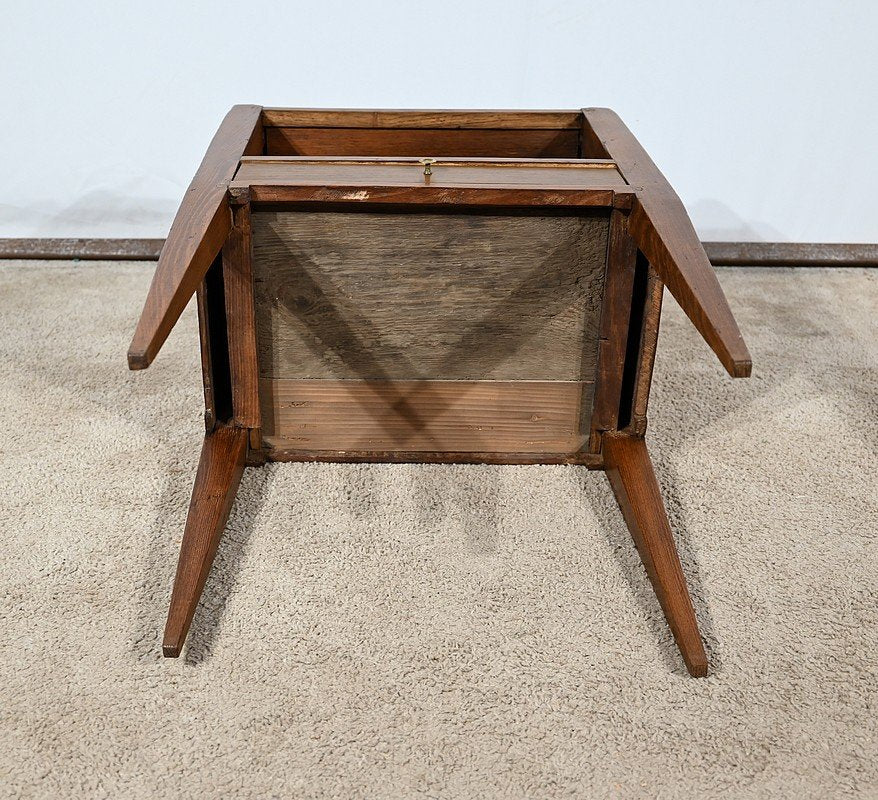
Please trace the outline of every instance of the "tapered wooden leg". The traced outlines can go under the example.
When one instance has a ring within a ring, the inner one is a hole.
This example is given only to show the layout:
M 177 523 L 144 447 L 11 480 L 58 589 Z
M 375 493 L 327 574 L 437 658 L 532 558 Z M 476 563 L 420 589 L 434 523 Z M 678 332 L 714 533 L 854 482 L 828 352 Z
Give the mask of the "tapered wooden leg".
M 163 653 L 166 658 L 179 656 L 212 564 L 240 482 L 245 462 L 249 433 L 248 429 L 219 425 L 205 437 L 186 523 L 163 641 Z
M 665 509 L 650 459 L 643 439 L 619 435 L 604 435 L 603 442 L 605 469 L 616 497 L 688 670 L 695 678 L 707 675 L 708 662 Z

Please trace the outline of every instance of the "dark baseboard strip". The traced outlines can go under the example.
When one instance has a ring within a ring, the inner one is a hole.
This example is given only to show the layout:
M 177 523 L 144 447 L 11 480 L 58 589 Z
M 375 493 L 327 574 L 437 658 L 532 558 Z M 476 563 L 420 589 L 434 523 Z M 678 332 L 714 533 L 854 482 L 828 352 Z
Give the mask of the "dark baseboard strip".
M 717 266 L 773 266 L 820 267 L 825 266 L 848 267 L 878 267 L 878 244 L 843 244 L 735 242 L 703 242 L 711 263 Z M 81 260 L 157 260 L 165 239 L 115 239 L 61 238 L 51 239 L 0 239 L 0 259 Z
M 856 244 L 836 243 L 832 244 L 804 243 L 723 242 L 722 242 L 703 242 L 704 246 L 713 266 L 741 266 L 852 267 L 878 267 L 878 244 Z
M 88 238 L 4 239 L 0 238 L 0 259 L 79 260 L 157 260 L 161 249 L 165 239 L 104 239 Z

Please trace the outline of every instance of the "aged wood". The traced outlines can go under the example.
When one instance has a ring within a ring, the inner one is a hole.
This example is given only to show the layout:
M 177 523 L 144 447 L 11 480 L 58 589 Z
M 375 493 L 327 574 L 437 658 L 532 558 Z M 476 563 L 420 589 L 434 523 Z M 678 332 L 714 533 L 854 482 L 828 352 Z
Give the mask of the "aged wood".
M 256 332 L 253 282 L 250 207 L 246 205 L 233 207 L 234 224 L 222 252 L 228 337 L 233 410 L 236 424 L 249 428 L 260 428 L 260 422 Z
M 611 216 L 606 264 L 606 275 L 600 326 L 594 410 L 591 419 L 591 429 L 590 450 L 599 451 L 602 431 L 615 429 L 618 418 L 622 381 L 626 355 L 629 322 L 631 310 L 633 282 L 637 250 L 628 230 L 628 217 L 620 211 L 614 211 Z
M 591 406 L 592 383 L 572 381 L 476 381 L 396 380 L 392 381 L 263 379 L 260 386 L 263 403 L 263 440 L 269 447 L 326 451 L 428 451 L 540 453 L 574 453 L 581 449 L 586 439 L 580 425 L 583 407 Z
M 442 464 L 531 465 L 558 465 L 583 466 L 589 469 L 603 469 L 603 455 L 581 451 L 572 454 L 455 452 L 449 451 L 332 451 L 300 450 L 284 447 L 273 447 L 266 445 L 266 460 L 281 462 L 377 463 Z
M 164 657 L 177 657 L 180 653 L 217 550 L 220 538 L 228 518 L 242 474 L 247 450 L 248 432 L 244 429 L 220 425 L 205 437 L 186 523 L 163 642 Z
M 162 254 L 130 356 L 132 368 L 148 365 L 194 289 L 198 288 L 207 430 L 177 572 L 164 643 L 165 655 L 179 655 L 245 466 L 274 461 L 374 461 L 403 463 L 566 464 L 605 469 L 690 673 L 704 676 L 708 665 L 655 476 L 643 440 L 664 280 L 731 373 L 744 375 L 750 359 L 682 204 L 632 135 L 611 112 L 495 112 L 286 110 L 239 107 L 223 123 L 182 205 Z
M 639 348 L 639 357 L 633 396 L 630 425 L 633 432 L 641 436 L 645 433 L 647 425 L 647 410 L 657 345 L 664 286 L 655 269 L 649 268 L 642 333 Z
M 631 196 L 629 192 L 598 188 L 592 189 L 526 189 L 511 187 L 498 188 L 477 186 L 444 188 L 427 185 L 408 187 L 373 187 L 365 188 L 361 185 L 331 186 L 307 185 L 303 186 L 254 184 L 250 187 L 232 184 L 229 191 L 234 198 L 241 191 L 254 203 L 277 204 L 312 203 L 319 204 L 342 203 L 441 206 L 480 206 L 529 208 L 540 206 L 563 207 L 613 207 L 627 204 Z
M 691 321 L 732 377 L 748 377 L 751 370 L 750 355 L 713 270 L 681 201 L 643 148 L 616 114 L 609 109 L 591 108 L 583 110 L 584 155 L 614 158 L 627 181 L 638 191 L 629 223 L 631 234 Z
M 604 435 L 603 448 L 605 468 L 612 488 L 688 670 L 695 678 L 707 675 L 708 663 L 689 593 L 653 468 L 643 439 L 619 435 Z
M 253 218 L 259 367 L 263 376 L 305 378 L 555 380 L 592 380 L 594 373 L 608 226 L 607 213 L 566 216 L 536 216 L 401 214 L 254 211 Z
M 477 163 L 437 158 L 431 166 L 431 173 L 428 178 L 419 159 L 395 160 L 278 159 L 243 159 L 233 182 L 235 187 L 257 184 L 279 186 L 397 186 L 442 188 L 460 186 L 556 189 L 578 188 L 582 189 L 595 188 L 626 190 L 628 186 L 613 162 L 548 162 L 539 165 L 533 162 L 486 160 Z
M 255 106 L 234 106 L 227 115 L 213 139 L 177 213 L 162 251 L 144 307 L 128 353 L 129 369 L 142 369 L 149 366 L 221 248 L 231 228 L 231 219 L 227 196 L 227 187 L 234 174 L 241 155 L 262 153 L 261 107 Z
M 423 128 L 498 129 L 507 130 L 530 129 L 578 129 L 581 124 L 581 110 L 522 111 L 516 110 L 433 110 L 307 109 L 265 108 L 263 112 L 263 123 L 266 127 L 347 128 L 379 129 L 384 128 Z
M 298 155 L 419 156 L 550 158 L 576 158 L 579 154 L 579 133 L 574 129 L 555 130 L 551 129 L 522 130 L 401 128 L 374 129 L 358 128 L 308 128 L 268 127 L 265 137 L 267 155 Z

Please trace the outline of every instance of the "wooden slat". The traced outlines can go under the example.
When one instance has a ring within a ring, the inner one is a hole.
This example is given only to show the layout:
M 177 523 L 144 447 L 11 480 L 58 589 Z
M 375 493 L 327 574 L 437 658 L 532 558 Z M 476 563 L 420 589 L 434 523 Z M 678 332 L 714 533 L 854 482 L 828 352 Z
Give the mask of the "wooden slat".
M 263 117 L 265 127 L 394 128 L 456 128 L 467 129 L 496 128 L 519 129 L 579 129 L 582 113 L 578 110 L 552 110 L 530 111 L 508 110 L 373 110 L 264 108 Z
M 338 156 L 351 155 L 374 156 L 461 157 L 576 158 L 579 153 L 579 135 L 576 129 L 555 130 L 551 129 L 524 130 L 496 129 L 434 129 L 314 128 L 273 128 L 266 128 L 266 155 L 315 155 Z
M 646 433 L 647 419 L 647 410 L 658 340 L 664 285 L 655 270 L 649 267 L 640 349 L 640 355 L 633 395 L 631 418 L 631 428 L 637 434 L 642 436 Z
M 235 424 L 248 428 L 260 428 L 256 331 L 252 266 L 250 208 L 245 205 L 233 207 L 233 228 L 226 241 L 222 253 L 233 411 Z
M 227 188 L 242 155 L 262 153 L 261 107 L 256 106 L 235 106 L 229 111 L 213 139 L 177 213 L 162 251 L 144 307 L 128 353 L 129 369 L 142 369 L 149 366 L 221 248 L 231 228 L 231 218 L 227 197 Z
M 452 464 L 525 465 L 577 465 L 592 469 L 602 469 L 604 456 L 585 451 L 569 454 L 535 453 L 517 453 L 426 451 L 332 451 L 300 450 L 283 446 L 276 446 L 266 443 L 265 456 L 267 460 L 281 462 L 381 463 Z
M 605 287 L 601 317 L 594 411 L 591 420 L 592 433 L 590 447 L 594 452 L 600 449 L 601 434 L 605 431 L 615 429 L 617 424 L 632 300 L 632 290 L 636 257 L 636 247 L 628 232 L 628 217 L 619 211 L 615 211 L 611 214 Z
M 500 188 L 480 186 L 434 187 L 427 185 L 408 187 L 364 187 L 360 185 L 321 186 L 247 185 L 231 183 L 229 192 L 234 196 L 240 192 L 254 203 L 338 203 L 420 205 L 459 205 L 509 207 L 555 206 L 576 207 L 613 207 L 618 204 L 628 206 L 633 196 L 627 190 L 617 191 L 610 189 L 553 189 L 508 187 Z
M 638 141 L 611 109 L 592 108 L 583 110 L 584 155 L 607 157 L 615 160 L 626 179 L 638 192 L 631 215 L 630 228 L 632 236 L 682 308 L 732 377 L 750 376 L 751 358 L 719 283 L 683 205 L 679 198 Z
M 392 381 L 264 379 L 259 383 L 262 400 L 264 442 L 271 448 L 337 451 L 386 451 L 556 453 L 576 453 L 587 440 L 580 427 L 581 409 L 591 404 L 591 382 L 539 381 Z
M 431 166 L 431 175 L 425 176 L 423 166 L 416 161 L 408 163 L 388 163 L 379 161 L 370 163 L 343 163 L 275 160 L 244 160 L 234 179 L 235 186 L 261 184 L 280 186 L 286 185 L 297 186 L 307 185 L 318 186 L 346 185 L 351 186 L 400 186 L 421 187 L 428 184 L 432 187 L 483 186 L 553 189 L 560 188 L 597 188 L 626 189 L 627 185 L 618 170 L 607 164 L 572 164 L 552 166 L 535 166 L 530 162 L 516 162 L 504 165 L 491 162 L 479 164 L 447 164 L 439 161 Z
M 407 379 L 590 380 L 594 373 L 609 218 L 605 212 L 571 216 L 294 212 L 256 212 L 252 216 L 260 370 L 266 377 Z

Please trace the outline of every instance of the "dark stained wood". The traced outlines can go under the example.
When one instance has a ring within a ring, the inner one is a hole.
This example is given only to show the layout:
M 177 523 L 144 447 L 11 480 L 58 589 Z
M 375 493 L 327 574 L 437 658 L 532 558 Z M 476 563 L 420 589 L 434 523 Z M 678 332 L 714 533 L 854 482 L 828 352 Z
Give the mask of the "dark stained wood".
M 601 455 L 582 451 L 572 454 L 506 453 L 403 451 L 326 451 L 304 450 L 266 445 L 265 453 L 268 461 L 283 462 L 375 463 L 445 464 L 528 465 L 560 465 L 583 466 L 589 469 L 603 469 L 603 459 Z
M 378 129 L 356 128 L 308 128 L 268 127 L 265 137 L 267 155 L 388 156 L 408 156 L 427 157 L 450 156 L 454 157 L 577 158 L 579 146 L 579 135 L 576 129 L 539 129 L 533 130 L 396 128 Z
M 664 280 L 732 374 L 749 372 L 749 357 L 682 204 L 633 137 L 612 112 L 493 112 L 285 110 L 239 107 L 224 121 L 183 204 L 163 251 L 130 357 L 132 368 L 148 366 L 192 292 L 198 287 L 207 430 L 177 571 L 163 648 L 167 657 L 180 654 L 245 465 L 273 461 L 317 461 L 582 465 L 605 470 L 688 668 L 693 675 L 705 675 L 708 663 L 652 466 L 643 439 Z M 439 158 L 426 177 L 419 157 Z M 275 148 L 309 156 L 265 155 Z
M 631 430 L 642 437 L 647 428 L 647 410 L 657 346 L 664 286 L 656 271 L 650 267 L 646 295 L 646 302 L 643 318 L 643 324 L 639 352 L 639 359 L 633 397 L 631 417 Z
M 579 129 L 581 122 L 581 110 L 520 111 L 516 110 L 438 110 L 308 109 L 264 108 L 263 113 L 263 123 L 266 127 L 347 128 L 380 129 L 384 128 L 495 129 L 513 130 L 524 129 Z
M 751 371 L 751 358 L 719 283 L 683 205 L 679 198 L 643 148 L 616 114 L 607 108 L 583 109 L 583 133 L 584 155 L 612 158 L 617 162 L 622 173 L 637 193 L 629 224 L 632 236 L 682 308 L 732 377 L 748 377 Z
M 242 474 L 247 450 L 248 432 L 241 428 L 219 425 L 205 437 L 186 523 L 163 642 L 164 657 L 177 657 L 180 653 L 217 550 L 220 538 L 228 518 Z
M 601 315 L 594 409 L 591 419 L 591 436 L 589 450 L 599 451 L 602 432 L 615 429 L 617 424 L 623 373 L 624 369 L 632 298 L 632 290 L 637 250 L 628 230 L 628 216 L 617 209 L 611 215 L 606 267 L 605 288 Z
M 128 353 L 129 369 L 142 369 L 149 366 L 221 248 L 231 228 L 231 217 L 227 196 L 227 188 L 242 155 L 262 153 L 261 107 L 257 106 L 234 106 L 226 116 L 213 139 L 177 213 L 162 251 L 144 307 Z
M 606 435 L 602 438 L 605 469 L 614 493 L 688 670 L 695 678 L 707 675 L 708 663 L 680 561 L 652 465 L 643 439 L 619 435 Z
M 207 288 L 203 280 L 196 291 L 197 309 L 199 324 L 199 338 L 205 408 L 204 420 L 206 432 L 210 433 L 214 428 L 217 422 L 211 348 L 210 341 L 210 328 L 208 318 Z
M 583 406 L 591 406 L 591 383 L 568 381 L 394 381 L 262 379 L 260 388 L 263 405 L 263 440 L 269 447 L 324 451 L 390 451 L 552 453 L 572 454 L 580 450 L 587 439 L 580 426 Z
M 279 186 L 395 186 L 422 187 L 426 185 L 436 188 L 463 186 L 515 187 L 548 189 L 593 188 L 626 190 L 628 186 L 613 163 L 608 161 L 594 162 L 548 162 L 486 160 L 473 162 L 437 158 L 432 164 L 430 177 L 424 175 L 424 166 L 417 159 L 369 160 L 358 159 L 336 160 L 337 159 L 243 159 L 234 181 L 234 187 L 257 184 Z
M 296 203 L 305 202 L 318 204 L 341 203 L 360 203 L 517 207 L 551 206 L 560 207 L 612 207 L 620 200 L 629 196 L 628 192 L 606 189 L 524 189 L 512 187 L 497 188 L 480 186 L 460 187 L 435 187 L 428 185 L 408 187 L 364 187 L 360 185 L 331 186 L 307 185 L 303 186 L 254 184 L 250 185 L 232 184 L 229 192 L 234 196 L 243 191 L 253 203 Z
M 249 205 L 233 207 L 233 227 L 222 250 L 233 411 L 235 423 L 245 428 L 260 428 L 260 418 L 256 334 L 251 243 L 251 218 Z
M 256 212 L 252 213 L 259 359 L 262 376 L 293 378 L 560 380 L 593 380 L 608 228 L 607 212 L 563 216 L 296 212 Z

